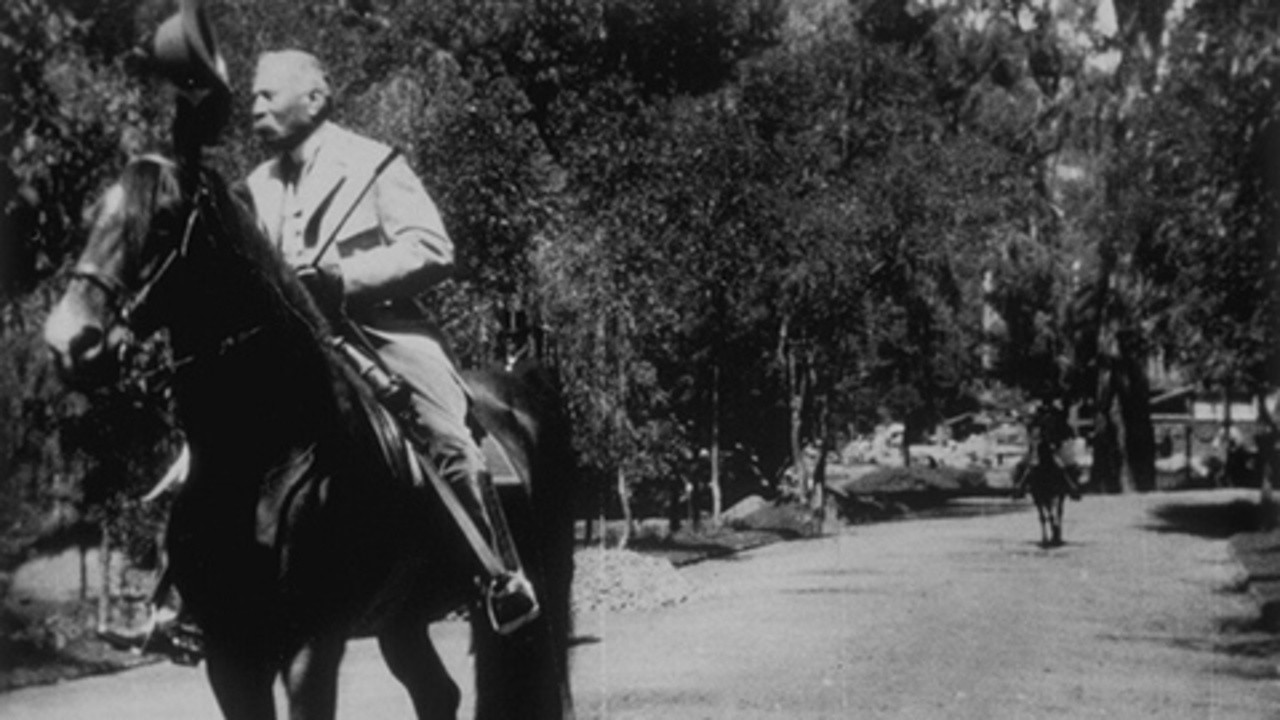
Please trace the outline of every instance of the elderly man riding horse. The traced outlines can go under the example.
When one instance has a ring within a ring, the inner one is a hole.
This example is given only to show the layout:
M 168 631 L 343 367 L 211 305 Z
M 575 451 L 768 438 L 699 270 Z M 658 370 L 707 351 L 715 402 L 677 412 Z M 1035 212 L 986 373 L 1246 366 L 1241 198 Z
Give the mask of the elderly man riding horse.
M 477 718 L 572 718 L 568 663 L 573 567 L 572 494 L 576 477 L 570 426 L 555 380 L 537 368 L 456 372 L 439 343 L 424 337 L 405 296 L 444 276 L 453 250 L 426 193 L 401 159 L 386 148 L 327 125 L 328 85 L 315 59 L 298 53 L 268 55 L 259 66 L 257 121 L 274 154 L 241 197 L 200 156 L 216 138 L 232 96 L 210 25 L 197 0 L 187 0 L 157 31 L 155 58 L 178 91 L 171 157 L 153 153 L 132 158 L 86 212 L 87 238 L 43 327 L 51 361 L 68 388 L 115 393 L 130 370 L 129 353 L 140 340 L 166 332 L 173 355 L 166 374 L 174 415 L 190 446 L 163 533 L 165 569 L 155 597 L 163 600 L 168 586 L 182 595 L 184 616 L 197 629 L 209 684 L 225 718 L 275 718 L 280 684 L 293 719 L 333 720 L 344 648 L 351 638 L 376 638 L 381 655 L 422 718 L 454 718 L 463 698 L 426 630 L 464 603 L 469 605 Z M 516 481 L 498 492 L 455 484 L 485 480 L 469 425 L 507 459 Z M 447 423 L 456 434 L 443 441 L 428 435 Z M 443 473 L 424 456 L 443 456 Z M 477 574 L 488 587 L 477 594 Z
M 483 456 L 467 423 L 469 399 L 462 381 L 439 339 L 421 329 L 425 318 L 414 297 L 446 278 L 453 269 L 454 250 L 435 205 L 405 160 L 397 152 L 330 122 L 331 88 L 319 59 L 296 49 L 262 54 L 254 77 L 252 109 L 253 131 L 275 155 L 255 169 L 246 181 L 261 228 L 294 267 L 323 312 L 374 350 L 384 366 L 412 387 L 410 426 L 405 429 L 439 470 L 475 528 L 493 556 L 506 558 L 508 567 L 483 580 L 491 613 L 498 627 L 510 631 L 538 615 L 538 604 L 511 547 L 502 547 L 508 535 L 501 516 L 487 512 L 485 496 L 493 493 Z
M 274 155 L 249 174 L 246 184 L 260 228 L 298 272 L 300 280 L 337 331 L 344 349 L 366 376 L 375 375 L 408 388 L 401 428 L 445 480 L 445 502 L 460 508 L 455 518 L 474 549 L 483 598 L 495 629 L 508 634 L 538 617 L 540 608 L 532 585 L 525 576 L 469 421 L 470 401 L 464 383 L 440 340 L 428 330 L 416 296 L 448 277 L 453 270 L 454 248 L 434 202 L 400 153 L 330 122 L 332 92 L 325 70 L 317 57 L 297 49 L 265 53 L 259 58 L 253 85 L 252 115 L 254 132 Z M 196 641 L 187 635 L 196 631 L 181 620 L 160 629 L 180 646 Z

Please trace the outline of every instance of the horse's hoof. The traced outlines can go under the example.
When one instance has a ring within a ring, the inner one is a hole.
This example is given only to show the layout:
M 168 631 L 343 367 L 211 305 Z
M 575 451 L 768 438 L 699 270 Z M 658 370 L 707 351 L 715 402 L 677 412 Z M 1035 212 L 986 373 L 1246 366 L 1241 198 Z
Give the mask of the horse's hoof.
M 203 635 L 199 628 L 183 620 L 174 620 L 167 622 L 157 623 L 142 646 L 143 652 L 158 654 L 170 658 L 174 663 L 187 666 L 197 665 L 204 656 L 204 648 Z

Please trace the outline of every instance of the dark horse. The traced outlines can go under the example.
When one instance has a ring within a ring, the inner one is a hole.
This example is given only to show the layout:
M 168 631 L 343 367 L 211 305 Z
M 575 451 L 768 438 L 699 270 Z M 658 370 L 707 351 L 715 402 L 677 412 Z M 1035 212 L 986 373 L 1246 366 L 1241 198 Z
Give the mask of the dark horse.
M 1062 531 L 1063 527 L 1064 499 L 1073 491 L 1067 468 L 1062 467 L 1055 456 L 1055 450 L 1052 444 L 1043 440 L 1037 443 L 1035 460 L 1019 464 L 1018 473 L 1024 475 L 1022 482 L 1027 488 L 1037 509 L 1042 536 L 1041 546 L 1050 547 L 1063 545 Z
M 192 473 L 175 498 L 165 539 L 174 580 L 191 616 L 204 632 L 208 678 L 227 718 L 275 718 L 273 687 L 277 676 L 284 682 L 291 718 L 334 718 L 339 663 L 348 637 L 375 635 L 389 668 L 408 690 L 419 718 L 454 718 L 461 698 L 425 631 L 428 623 L 475 599 L 475 559 L 441 504 L 396 471 L 374 427 L 379 416 L 366 387 L 324 341 L 326 325 L 293 274 L 259 232 L 249 212 L 216 174 L 203 167 L 184 168 L 159 156 L 132 160 L 92 210 L 89 238 L 64 295 L 46 323 L 45 336 L 67 381 L 87 388 L 109 386 L 119 374 L 114 357 L 129 337 L 167 329 L 174 362 L 172 385 L 178 417 L 191 449 Z M 508 637 L 495 634 L 482 612 L 472 612 L 477 718 L 571 718 L 567 666 L 572 547 L 569 493 L 573 463 L 559 397 L 537 372 L 470 374 L 467 378 L 480 424 L 501 443 L 527 483 L 503 489 L 502 501 L 520 552 L 542 601 L 543 617 Z

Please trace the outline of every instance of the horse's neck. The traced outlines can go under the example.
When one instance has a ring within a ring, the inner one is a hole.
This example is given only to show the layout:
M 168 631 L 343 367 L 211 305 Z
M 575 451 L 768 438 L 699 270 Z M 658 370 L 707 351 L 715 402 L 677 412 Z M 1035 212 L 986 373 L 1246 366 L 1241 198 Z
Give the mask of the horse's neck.
M 206 303 L 193 303 L 188 318 L 170 329 L 178 373 L 175 386 L 179 419 L 193 444 L 222 448 L 241 454 L 268 457 L 319 433 L 333 394 L 323 352 L 300 317 L 281 311 L 282 296 L 260 282 L 250 282 L 215 308 Z

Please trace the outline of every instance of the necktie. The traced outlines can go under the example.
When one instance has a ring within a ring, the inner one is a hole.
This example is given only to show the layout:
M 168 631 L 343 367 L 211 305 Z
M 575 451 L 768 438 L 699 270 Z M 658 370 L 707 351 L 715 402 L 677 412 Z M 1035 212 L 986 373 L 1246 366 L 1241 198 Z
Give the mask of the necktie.
M 281 202 L 280 235 L 280 247 L 287 257 L 301 251 L 301 207 L 298 195 L 298 184 L 301 172 L 301 163 L 290 153 L 285 153 L 279 159 L 279 171 L 283 186 Z
M 301 164 L 291 153 L 286 153 L 281 156 L 279 163 L 279 169 L 281 178 L 286 187 L 296 191 L 296 185 L 300 176 Z

